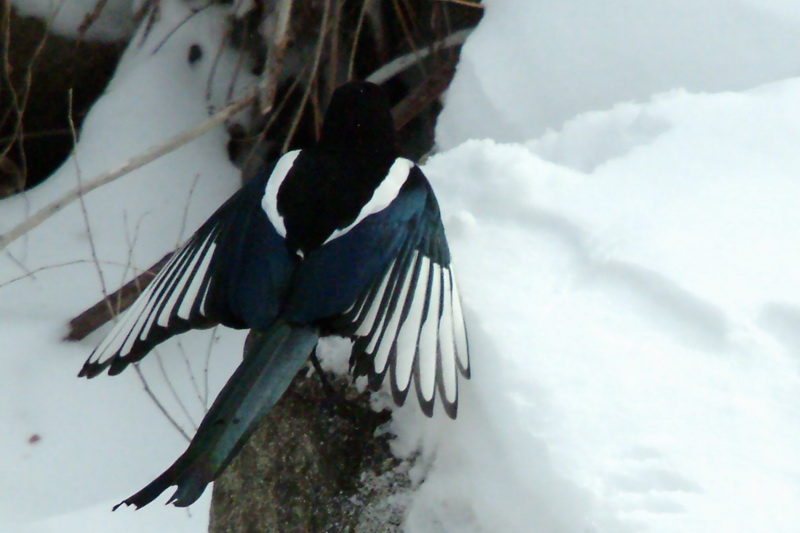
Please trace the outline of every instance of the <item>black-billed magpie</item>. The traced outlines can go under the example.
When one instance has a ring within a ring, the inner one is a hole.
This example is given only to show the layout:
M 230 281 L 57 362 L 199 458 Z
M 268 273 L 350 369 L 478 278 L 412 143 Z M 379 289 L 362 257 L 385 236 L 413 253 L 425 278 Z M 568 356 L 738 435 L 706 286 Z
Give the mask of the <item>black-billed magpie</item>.
M 143 507 L 172 485 L 178 486 L 170 501 L 180 507 L 192 504 L 238 453 L 262 417 L 276 403 L 311 354 L 321 336 L 340 335 L 354 340 L 350 364 L 355 376 L 368 375 L 371 387 L 378 388 L 388 373 L 395 403 L 403 405 L 412 382 L 424 414 L 431 416 L 437 394 L 448 416 L 456 418 L 459 374 L 468 378 L 470 371 L 467 337 L 449 251 L 436 198 L 423 172 L 412 161 L 398 156 L 391 113 L 379 86 L 364 82 L 349 82 L 335 91 L 323 122 L 318 145 L 287 153 L 233 196 L 178 250 L 88 359 L 78 375 L 92 378 L 107 369 L 112 376 L 145 356 L 153 347 L 176 334 L 217 324 L 262 332 L 216 399 L 184 454 L 158 478 L 122 503 Z

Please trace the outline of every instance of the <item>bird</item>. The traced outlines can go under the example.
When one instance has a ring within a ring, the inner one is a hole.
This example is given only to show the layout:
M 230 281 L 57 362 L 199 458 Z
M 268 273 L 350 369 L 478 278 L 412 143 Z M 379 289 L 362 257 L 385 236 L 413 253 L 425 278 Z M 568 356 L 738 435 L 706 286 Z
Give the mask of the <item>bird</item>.
M 403 405 L 412 387 L 422 411 L 430 418 L 437 400 L 451 419 L 457 416 L 460 378 L 470 379 L 469 345 L 462 307 L 438 203 L 430 183 L 418 165 L 399 154 L 390 108 L 381 88 L 369 82 L 351 81 L 335 89 L 323 119 L 319 140 L 312 146 L 286 152 L 226 201 L 173 256 L 90 355 L 78 375 L 89 379 L 105 372 L 115 376 L 170 337 L 194 329 L 220 325 L 259 333 L 247 347 L 242 361 L 219 393 L 184 453 L 150 484 L 118 505 L 146 506 L 171 486 L 177 487 L 168 502 L 180 507 L 191 505 L 231 462 L 266 413 L 275 405 L 300 369 L 306 365 L 320 338 L 335 335 L 353 340 L 349 367 L 355 377 L 366 376 L 373 391 L 388 378 L 394 403 Z

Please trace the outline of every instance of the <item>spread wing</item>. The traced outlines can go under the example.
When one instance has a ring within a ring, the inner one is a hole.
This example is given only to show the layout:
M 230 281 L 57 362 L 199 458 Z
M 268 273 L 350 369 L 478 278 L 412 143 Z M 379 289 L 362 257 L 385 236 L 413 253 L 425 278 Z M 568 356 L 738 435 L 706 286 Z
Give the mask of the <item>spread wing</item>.
M 418 399 L 423 411 L 430 417 L 437 392 L 448 415 L 455 419 L 458 400 L 458 374 L 468 378 L 470 373 L 469 351 L 461 304 L 450 260 L 450 255 L 438 206 L 432 190 L 422 172 L 415 166 L 402 190 L 388 207 L 365 218 L 347 234 L 331 241 L 308 257 L 300 271 L 300 287 L 305 289 L 297 301 L 324 300 L 330 306 L 320 313 L 320 317 L 339 313 L 332 331 L 355 339 L 351 362 L 355 375 L 368 375 L 373 388 L 379 387 L 388 373 L 395 402 L 401 405 L 405 402 L 413 378 Z M 308 291 L 326 291 L 322 285 L 312 286 L 324 270 L 330 291 L 321 298 L 309 298 Z M 303 283 L 306 268 L 308 283 Z M 313 317 L 303 316 L 302 320 L 309 321 Z
M 280 237 L 259 205 L 265 180 L 261 177 L 246 185 L 222 206 L 171 258 L 90 356 L 78 376 L 93 377 L 108 368 L 110 375 L 119 374 L 128 364 L 139 361 L 158 344 L 175 335 L 192 329 L 209 327 L 220 323 L 235 328 L 254 327 L 265 329 L 274 321 L 291 274 L 291 261 Z
M 368 375 L 373 387 L 379 386 L 388 372 L 394 401 L 402 406 L 408 393 L 413 375 L 418 399 L 424 412 L 430 417 L 437 389 L 446 412 L 454 419 L 457 413 L 458 391 L 458 373 L 468 378 L 470 371 L 468 341 L 458 291 L 449 261 L 440 261 L 442 249 L 428 249 L 424 246 L 407 246 L 403 252 L 394 260 L 381 279 L 356 304 L 350 312 L 355 340 L 353 361 L 356 375 Z

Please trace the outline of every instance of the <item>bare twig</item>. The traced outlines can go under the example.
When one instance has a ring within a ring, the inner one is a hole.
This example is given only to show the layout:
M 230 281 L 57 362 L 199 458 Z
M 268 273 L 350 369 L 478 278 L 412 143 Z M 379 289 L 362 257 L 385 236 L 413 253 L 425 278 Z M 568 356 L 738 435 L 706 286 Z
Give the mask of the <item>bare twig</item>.
M 185 17 L 176 25 L 172 27 L 153 50 L 151 54 L 152 56 L 159 52 L 164 45 L 168 42 L 171 37 L 175 34 L 187 23 L 193 18 L 213 5 L 211 2 L 205 6 L 198 8 L 194 8 L 190 9 L 190 13 Z
M 98 259 L 95 243 L 83 194 L 79 194 L 79 200 L 82 214 L 88 237 L 91 255 L 100 283 L 104 301 L 108 302 L 108 293 L 104 275 Z M 68 95 L 68 109 L 67 118 L 73 142 L 73 158 L 78 186 L 82 187 L 81 173 L 80 166 L 74 148 L 77 144 L 78 139 L 73 117 L 73 91 L 69 88 Z M 109 312 L 113 311 L 109 303 Z
M 438 0 L 436 1 L 455 4 L 473 8 L 480 9 L 485 9 L 485 6 L 479 3 L 467 0 Z
M 349 80 L 353 79 L 354 71 L 355 58 L 367 10 L 372 0 L 363 0 L 354 34 L 353 42 L 349 58 L 348 65 L 347 79 Z
M 186 229 L 189 210 L 193 196 L 200 178 L 200 174 L 195 174 L 194 178 L 187 197 L 181 219 L 181 223 L 177 238 L 176 248 L 181 245 L 185 238 L 184 234 Z
M 271 111 L 274 104 L 274 99 L 285 50 L 288 42 L 291 10 L 293 5 L 293 0 L 278 0 L 273 16 L 274 23 L 269 44 L 265 67 L 259 89 L 260 93 L 259 102 L 261 115 L 264 115 Z
M 8 84 L 12 102 L 11 110 L 14 114 L 16 120 L 12 137 L 19 140 L 19 149 L 20 163 L 23 179 L 27 179 L 28 170 L 24 144 L 24 127 L 23 118 L 29 101 L 34 69 L 42 53 L 48 38 L 48 34 L 46 30 L 38 43 L 24 71 L 23 82 L 23 93 L 21 98 L 12 81 L 12 73 L 14 68 L 10 63 L 9 57 L 11 12 L 10 2 L 5 2 L 4 18 L 8 26 L 4 28 L 3 63 L 4 75 Z M 50 13 L 53 20 L 64 6 L 64 0 Z M 5 157 L 11 149 L 13 142 L 0 152 L 0 157 Z
M 402 8 L 398 0 L 392 0 L 397 18 L 408 45 L 413 50 L 419 50 L 419 46 L 416 44 Z
M 292 123 L 281 150 L 282 153 L 286 152 L 293 138 L 302 116 L 303 111 L 308 100 L 319 70 L 319 66 L 326 37 L 331 8 L 331 0 L 325 0 L 322 21 L 320 25 L 320 32 L 311 69 L 307 83 L 306 89 L 293 119 Z
M 203 394 L 202 398 L 206 413 L 209 407 L 209 373 L 210 361 L 215 341 L 218 340 L 217 331 L 217 327 L 212 329 L 207 348 L 204 367 Z
M 170 423 L 187 441 L 191 440 L 189 436 L 186 432 L 169 413 L 161 403 L 150 388 L 147 381 L 144 377 L 137 362 L 133 366 L 144 388 L 144 390 L 154 403 L 159 410 L 167 419 Z
M 70 330 L 64 340 L 73 341 L 82 340 L 98 328 L 129 307 L 147 286 L 166 263 L 172 255 L 171 251 L 149 269 L 113 293 L 72 319 L 69 324 Z M 109 304 L 113 304 L 113 309 L 109 311 Z
M 326 53 L 329 60 L 325 62 L 326 70 L 323 102 L 327 102 L 339 84 L 339 55 L 341 27 L 342 2 L 332 2 L 329 26 L 327 34 L 328 38 L 328 43 L 326 47 Z M 322 114 L 319 104 L 319 98 L 315 100 L 317 115 L 321 116 Z
M 106 6 L 108 0 L 98 0 L 91 12 L 86 14 L 78 28 L 78 36 L 82 39 L 94 23 L 98 20 Z
M 428 105 L 440 96 L 448 87 L 455 71 L 455 59 L 451 59 L 442 62 L 423 83 L 414 88 L 407 96 L 392 109 L 392 114 L 396 129 L 401 129 L 405 126 Z
M 167 388 L 174 399 L 194 430 L 196 431 L 197 425 L 188 410 L 174 386 L 164 366 L 162 357 L 158 350 L 154 350 L 153 355 L 155 359 L 161 375 L 167 386 Z M 193 377 L 191 370 L 190 370 L 189 375 Z
M 131 236 L 127 210 L 123 212 L 123 221 L 125 229 L 125 240 L 128 252 L 127 257 L 127 262 L 120 278 L 120 284 L 124 284 L 129 272 L 138 270 L 134 266 L 134 256 L 136 247 L 140 234 L 141 226 L 146 215 L 145 213 L 140 215 L 133 230 L 133 235 Z M 108 319 L 121 313 L 120 306 L 120 300 L 121 296 L 120 289 L 111 296 L 114 307 L 112 314 Z M 140 274 L 143 272 L 139 270 Z
M 400 57 L 383 66 L 368 76 L 366 80 L 378 84 L 382 84 L 406 69 L 428 57 L 433 51 L 460 45 L 464 43 L 467 37 L 472 31 L 472 29 L 464 29 L 456 32 L 444 39 L 428 47 L 421 49 Z
M 27 272 L 26 273 L 13 278 L 8 279 L 0 283 L 0 289 L 13 284 L 27 278 L 35 278 L 36 274 L 40 272 L 82 264 L 91 263 L 92 261 L 88 259 L 78 259 L 61 263 L 47 265 L 31 270 L 26 270 L 24 266 L 20 267 Z M 109 265 L 117 265 L 117 263 L 108 262 Z
M 194 370 L 191 365 L 189 358 L 179 336 L 176 341 L 176 342 L 180 356 L 186 368 L 187 374 L 201 406 L 205 409 L 207 407 L 195 376 Z M 193 419 L 191 423 L 194 423 Z
M 238 101 L 228 105 L 195 127 L 172 137 L 166 141 L 132 158 L 116 169 L 102 174 L 74 189 L 47 205 L 38 212 L 12 228 L 0 236 L 0 250 L 4 249 L 12 242 L 29 231 L 37 227 L 49 218 L 77 199 L 82 195 L 140 168 L 166 154 L 171 152 L 202 135 L 226 120 L 249 105 L 255 100 L 256 92 L 251 90 L 247 95 Z

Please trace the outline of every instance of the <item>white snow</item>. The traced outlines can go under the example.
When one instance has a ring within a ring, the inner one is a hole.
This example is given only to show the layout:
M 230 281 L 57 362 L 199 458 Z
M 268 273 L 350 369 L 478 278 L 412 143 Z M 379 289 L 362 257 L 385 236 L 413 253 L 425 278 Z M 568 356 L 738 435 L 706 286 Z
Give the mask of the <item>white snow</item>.
M 207 523 L 208 498 L 192 508 L 192 514 L 156 505 L 148 513 L 110 512 L 111 505 L 141 487 L 172 462 L 187 444 L 147 398 L 135 373 L 86 381 L 75 377 L 83 361 L 109 330 L 108 326 L 82 343 L 62 343 L 67 321 L 101 298 L 103 292 L 92 257 L 92 243 L 109 292 L 186 239 L 240 183 L 239 171 L 227 161 L 225 131 L 220 127 L 153 163 L 87 195 L 84 202 L 91 232 L 90 240 L 79 202 L 71 205 L 0 254 L 0 421 L 0 531 L 71 531 L 66 524 L 75 524 L 74 531 L 153 531 L 152 524 L 161 520 L 173 530 L 203 530 Z M 225 11 L 208 9 L 188 19 L 183 2 L 161 2 L 161 17 L 146 35 L 137 35 L 124 56 L 116 76 L 83 123 L 76 159 L 67 161 L 50 180 L 25 195 L 0 202 L 0 233 L 75 186 L 77 177 L 84 181 L 124 163 L 127 159 L 205 120 L 211 108 L 223 105 L 240 59 L 234 51 L 223 49 L 215 67 L 214 58 L 224 33 Z M 241 354 L 242 333 L 216 331 L 188 334 L 158 350 L 164 359 L 155 358 L 142 367 L 151 388 L 186 431 L 190 433 Z M 203 59 L 189 66 L 186 54 L 193 43 L 206 49 Z M 178 405 L 159 368 L 162 364 L 186 410 Z M 240 71 L 232 95 L 250 80 Z M 211 346 L 219 356 L 211 358 L 208 379 L 204 371 Z
M 800 312 L 800 179 L 800 9 L 790 0 L 604 1 L 492 0 L 483 21 L 467 42 L 436 133 L 442 151 L 425 165 L 442 207 L 469 330 L 473 378 L 459 386 L 459 418 L 451 422 L 439 406 L 429 421 L 412 402 L 393 414 L 394 452 L 414 460 L 406 532 L 796 532 L 800 527 Z M 134 373 L 85 381 L 73 377 L 104 332 L 75 345 L 60 342 L 66 321 L 99 298 L 101 290 L 79 204 L 64 211 L 0 255 L 0 283 L 36 270 L 35 275 L 0 287 L 0 531 L 205 531 L 208 497 L 187 512 L 154 504 L 136 513 L 109 508 L 160 473 L 183 449 L 186 443 L 153 406 Z M 197 41 L 212 49 L 220 34 L 221 11 L 202 12 L 164 41 L 171 24 L 182 18 L 180 1 L 162 1 L 168 14 L 141 48 L 131 46 L 111 87 L 87 119 L 77 152 L 83 180 L 207 117 L 205 90 L 211 62 L 187 65 L 186 48 Z M 237 172 L 226 160 L 221 129 L 85 198 L 92 236 L 109 291 L 134 274 L 126 265 L 148 266 L 192 232 L 237 186 Z M 219 331 L 209 360 L 209 333 L 190 333 L 158 350 L 162 361 L 193 422 L 238 361 L 243 334 Z M 75 184 L 75 163 L 70 160 L 52 179 L 23 197 L 0 202 L 0 232 Z M 142 364 L 156 393 L 190 433 L 193 429 L 160 376 L 156 357 Z M 219 98 L 236 62 L 233 57 L 218 67 Z M 343 343 L 329 343 L 329 364 L 342 366 Z M 204 365 L 211 363 L 206 394 Z

